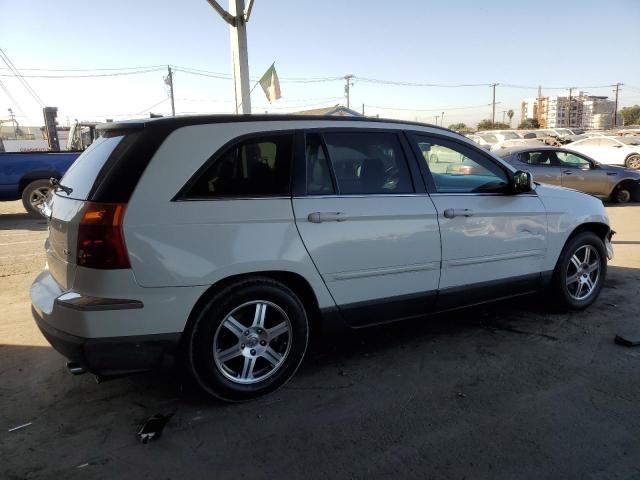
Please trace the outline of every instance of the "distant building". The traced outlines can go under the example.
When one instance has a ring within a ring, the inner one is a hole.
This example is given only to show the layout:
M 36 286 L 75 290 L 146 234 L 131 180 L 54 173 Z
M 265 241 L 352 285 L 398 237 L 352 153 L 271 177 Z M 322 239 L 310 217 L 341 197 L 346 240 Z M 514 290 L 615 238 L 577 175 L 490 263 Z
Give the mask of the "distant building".
M 569 95 L 542 96 L 524 99 L 521 104 L 521 114 L 523 119 L 528 118 L 537 119 L 541 128 L 569 128 L 600 129 L 611 128 L 613 111 L 615 107 L 615 103 L 604 96 L 587 95 L 582 92 L 578 92 L 569 99 Z
M 346 107 L 339 105 L 334 105 L 336 106 L 301 111 L 293 113 L 300 115 L 312 115 L 335 116 L 347 116 L 362 117 L 363 115 L 356 111 Z

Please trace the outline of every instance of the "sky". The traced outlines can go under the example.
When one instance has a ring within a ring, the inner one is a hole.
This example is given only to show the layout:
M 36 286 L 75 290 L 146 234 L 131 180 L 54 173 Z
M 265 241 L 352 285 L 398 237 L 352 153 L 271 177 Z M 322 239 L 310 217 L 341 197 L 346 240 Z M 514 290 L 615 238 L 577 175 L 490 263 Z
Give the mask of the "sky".
M 487 84 L 496 83 L 496 121 L 502 121 L 504 110 L 515 110 L 514 127 L 520 119 L 520 101 L 536 95 L 540 84 L 544 94 L 562 94 L 564 87 L 575 87 L 590 94 L 613 96 L 611 85 L 621 81 L 620 106 L 640 104 L 640 69 L 637 34 L 640 23 L 640 0 L 620 0 L 458 1 L 274 0 L 256 0 L 247 28 L 250 75 L 256 81 L 274 61 L 281 81 L 282 98 L 270 105 L 259 86 L 252 92 L 253 113 L 281 113 L 346 103 L 343 76 L 354 74 L 350 106 L 369 115 L 440 123 L 444 111 L 444 126 L 461 121 L 472 125 L 491 116 L 492 89 Z M 233 113 L 234 107 L 229 27 L 204 0 L 128 0 L 94 1 L 0 0 L 0 46 L 44 104 L 58 107 L 58 123 L 148 116 L 149 112 L 170 114 L 170 104 L 164 79 L 167 64 L 175 67 L 174 84 L 177 113 Z M 0 61 L 0 120 L 7 118 L 11 107 L 22 125 L 42 125 L 41 105 Z M 54 76 L 97 75 L 131 72 L 133 67 L 148 67 L 146 73 L 75 78 L 41 78 Z M 370 80 L 410 83 L 481 86 L 443 87 L 411 86 L 374 82 Z M 181 69 L 215 72 L 219 78 L 188 73 Z M 321 81 L 303 82 L 299 79 L 325 79 Z

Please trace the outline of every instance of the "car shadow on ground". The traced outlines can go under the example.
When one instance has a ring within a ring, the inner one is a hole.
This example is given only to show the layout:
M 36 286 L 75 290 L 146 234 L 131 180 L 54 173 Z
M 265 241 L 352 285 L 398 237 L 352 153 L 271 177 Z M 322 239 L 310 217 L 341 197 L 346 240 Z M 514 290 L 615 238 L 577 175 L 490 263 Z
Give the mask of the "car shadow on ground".
M 0 214 L 0 230 L 20 230 L 43 231 L 47 229 L 46 219 L 34 217 L 26 213 L 6 213 L 4 214 Z

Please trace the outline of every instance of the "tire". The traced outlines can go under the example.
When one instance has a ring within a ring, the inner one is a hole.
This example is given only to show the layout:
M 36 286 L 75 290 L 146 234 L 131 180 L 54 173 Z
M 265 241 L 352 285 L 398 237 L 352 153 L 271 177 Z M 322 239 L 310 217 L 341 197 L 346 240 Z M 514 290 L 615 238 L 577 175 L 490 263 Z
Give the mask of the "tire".
M 549 288 L 557 306 L 564 309 L 575 310 L 581 310 L 591 305 L 598 297 L 603 287 L 606 278 L 607 266 L 606 250 L 602 240 L 594 232 L 583 232 L 570 239 L 563 251 L 557 263 Z M 587 249 L 590 254 L 585 263 L 584 254 Z M 590 289 L 585 294 L 586 288 Z M 597 266 L 597 270 L 593 267 Z
M 35 217 L 42 217 L 42 207 L 51 189 L 50 181 L 42 179 L 33 181 L 25 187 L 22 193 L 22 203 L 28 214 Z
M 621 203 L 622 204 L 627 203 L 631 200 L 633 196 L 631 191 L 627 188 L 622 185 L 618 185 L 613 191 L 611 195 L 611 200 L 617 203 Z
M 625 162 L 625 167 L 633 169 L 640 170 L 640 155 L 636 154 L 632 154 L 627 158 Z
M 225 287 L 206 303 L 196 314 L 194 321 L 186 333 L 186 366 L 190 375 L 206 393 L 224 401 L 237 402 L 249 400 L 274 391 L 284 385 L 294 374 L 301 363 L 308 345 L 309 327 L 304 306 L 293 292 L 283 284 L 268 278 L 252 277 Z

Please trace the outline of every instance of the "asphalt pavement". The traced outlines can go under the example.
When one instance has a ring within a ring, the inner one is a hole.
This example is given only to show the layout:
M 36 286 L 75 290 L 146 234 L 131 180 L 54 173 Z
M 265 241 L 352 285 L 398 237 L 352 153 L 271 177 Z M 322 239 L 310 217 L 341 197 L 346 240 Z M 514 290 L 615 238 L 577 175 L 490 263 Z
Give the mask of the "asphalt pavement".
M 208 399 L 171 372 L 151 372 L 97 384 L 91 375 L 69 376 L 63 357 L 50 348 L 31 320 L 27 288 L 44 263 L 43 246 L 47 225 L 24 214 L 18 202 L 0 204 L 0 479 L 36 478 L 131 479 L 375 478 L 512 479 L 640 479 L 640 348 L 616 346 L 614 336 L 622 331 L 640 334 L 640 205 L 610 207 L 616 253 L 603 293 L 595 304 L 583 313 L 549 313 L 544 297 L 534 297 L 322 339 L 314 345 L 298 373 L 286 387 L 271 395 L 245 404 L 227 405 Z M 136 434 L 144 420 L 157 413 L 173 414 L 160 438 L 143 445 Z

